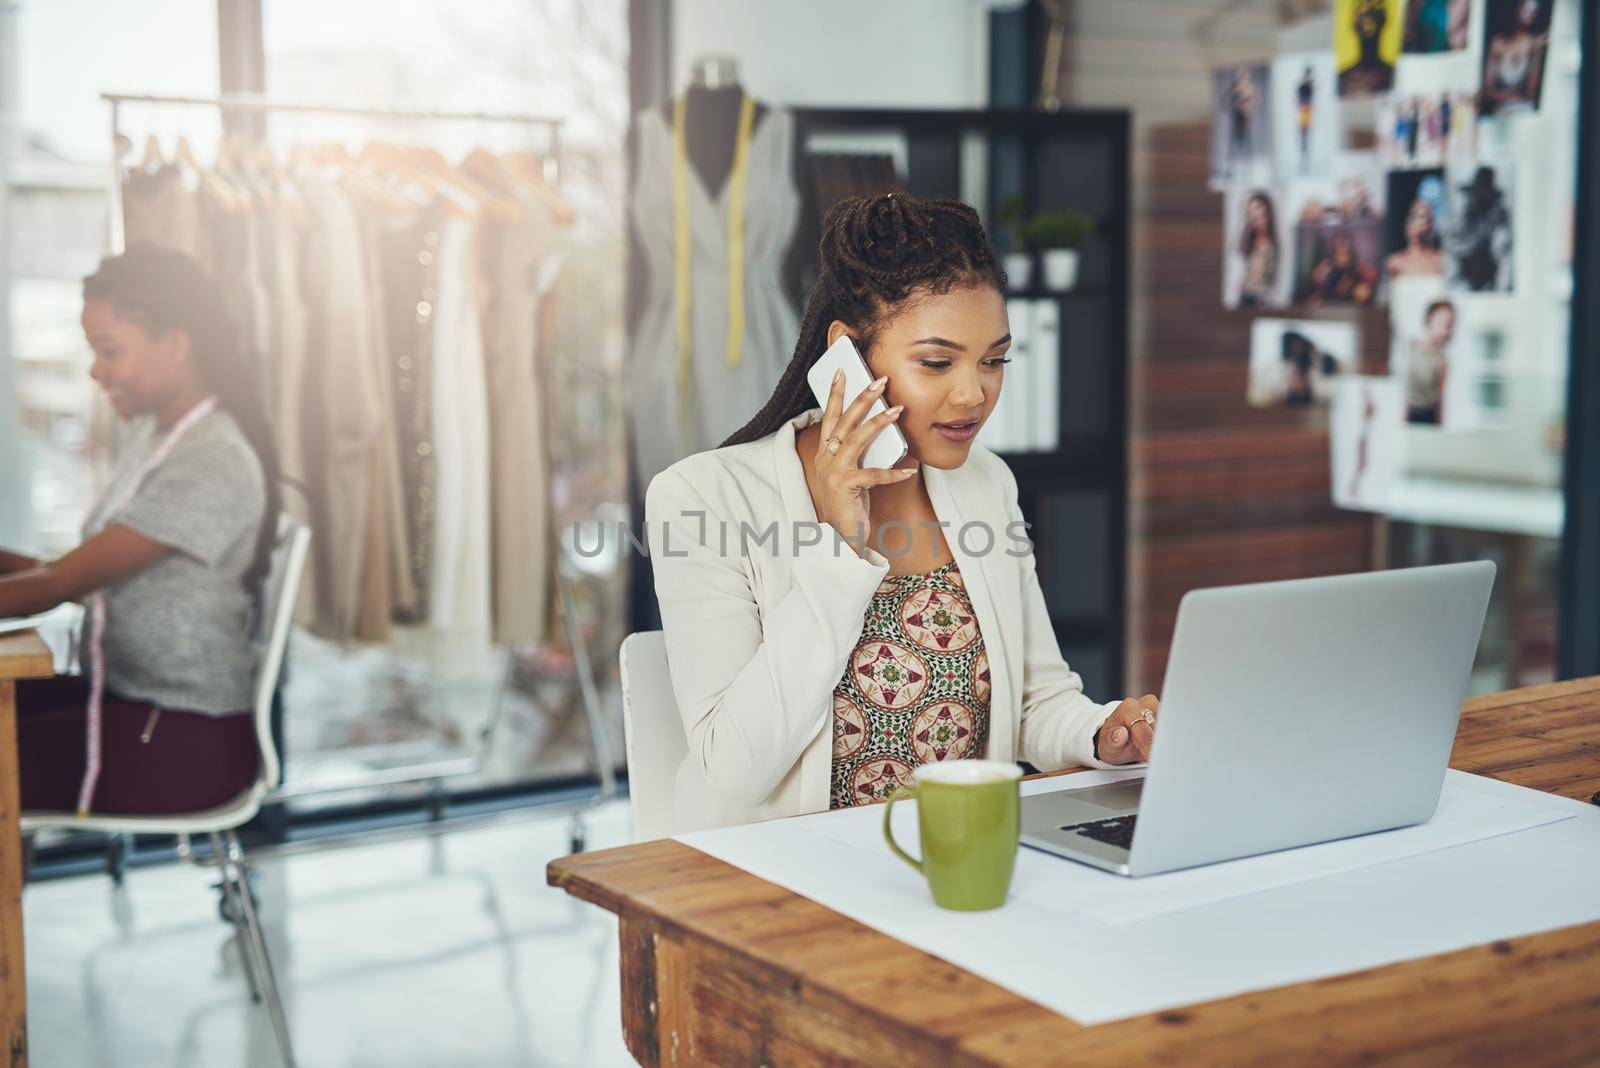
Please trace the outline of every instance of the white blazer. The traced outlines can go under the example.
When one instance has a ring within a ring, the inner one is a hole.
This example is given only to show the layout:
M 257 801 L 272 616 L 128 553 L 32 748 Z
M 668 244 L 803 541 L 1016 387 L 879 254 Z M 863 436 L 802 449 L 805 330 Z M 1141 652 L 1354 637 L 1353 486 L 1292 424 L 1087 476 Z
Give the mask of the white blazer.
M 654 477 L 646 493 L 646 526 L 674 694 L 689 747 L 676 779 L 674 833 L 826 810 L 830 803 L 833 695 L 860 635 L 869 600 L 889 569 L 889 561 L 871 548 L 863 559 L 817 518 L 795 443 L 797 431 L 821 420 L 821 408 L 812 408 L 763 439 L 688 456 Z M 1025 760 L 1044 770 L 1076 765 L 1110 767 L 1092 757 L 1094 733 L 1119 702 L 1093 702 L 1059 652 L 1022 523 L 1015 478 L 999 456 L 975 445 L 963 467 L 948 471 L 922 466 L 929 495 L 972 602 L 992 668 L 987 757 L 1004 761 Z

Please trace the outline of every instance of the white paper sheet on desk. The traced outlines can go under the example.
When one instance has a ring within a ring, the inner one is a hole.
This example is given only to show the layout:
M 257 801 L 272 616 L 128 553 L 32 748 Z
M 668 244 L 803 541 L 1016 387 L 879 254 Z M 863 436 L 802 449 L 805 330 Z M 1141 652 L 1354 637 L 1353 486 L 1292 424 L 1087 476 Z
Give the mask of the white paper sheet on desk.
M 1574 817 L 1531 829 L 1234 897 L 1136 922 L 1108 924 L 1077 913 L 1044 909 L 1030 895 L 1014 894 L 1003 908 L 981 913 L 953 913 L 934 906 L 922 878 L 885 850 L 863 850 L 806 828 L 809 817 L 681 835 L 680 841 L 1088 1025 L 1424 957 L 1600 918 L 1600 807 L 1503 784 L 1478 784 L 1495 794 L 1555 808 Z M 1040 869 L 1044 879 L 1077 867 L 1065 862 Z M 1118 776 L 1084 772 L 1083 784 Z
M 1485 839 L 1568 818 L 1573 815 L 1529 791 L 1516 792 L 1495 781 L 1452 770 L 1448 772 L 1437 813 L 1425 824 L 1165 874 L 1130 879 L 1024 847 L 1020 852 L 1012 892 L 1054 912 L 1076 911 L 1108 924 L 1132 922 L 1290 884 Z M 875 806 L 803 817 L 799 822 L 807 830 L 863 850 L 882 851 L 881 808 Z M 1090 773 L 1101 782 L 1140 775 L 1144 772 L 1089 773 L 1022 784 L 1029 795 L 1091 785 Z M 898 839 L 916 853 L 917 818 L 914 804 L 901 803 L 893 815 Z

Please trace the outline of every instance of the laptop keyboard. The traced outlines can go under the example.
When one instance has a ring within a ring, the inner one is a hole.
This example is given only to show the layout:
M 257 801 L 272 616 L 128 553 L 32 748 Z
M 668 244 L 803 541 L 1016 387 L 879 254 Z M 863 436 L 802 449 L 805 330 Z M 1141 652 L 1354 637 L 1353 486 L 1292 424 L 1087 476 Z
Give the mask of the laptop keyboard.
M 1126 849 L 1130 848 L 1137 818 L 1136 814 L 1063 826 L 1059 830 L 1074 832 L 1079 835 L 1098 841 Z

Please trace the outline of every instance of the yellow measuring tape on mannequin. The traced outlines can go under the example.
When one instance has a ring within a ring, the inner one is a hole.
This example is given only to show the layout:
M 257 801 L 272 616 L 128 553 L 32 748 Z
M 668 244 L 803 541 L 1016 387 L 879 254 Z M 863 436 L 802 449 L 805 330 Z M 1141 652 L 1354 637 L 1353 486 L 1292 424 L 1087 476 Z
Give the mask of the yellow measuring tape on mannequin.
M 753 126 L 756 102 L 748 96 L 743 96 L 736 137 L 729 192 L 729 236 L 728 259 L 729 283 L 728 299 L 729 319 L 726 346 L 727 366 L 736 367 L 740 364 L 744 317 L 743 299 L 744 279 L 744 253 L 743 244 L 744 196 L 748 149 Z
M 689 426 L 690 363 L 694 339 L 692 315 L 692 239 L 688 195 L 686 119 L 686 97 L 680 95 L 673 108 L 675 284 L 677 341 L 677 372 L 680 419 L 684 427 Z M 744 195 L 749 143 L 754 124 L 755 101 L 746 94 L 741 103 L 729 184 L 728 259 L 728 327 L 725 343 L 726 364 L 730 367 L 740 366 L 744 323 L 743 295 L 744 287 Z

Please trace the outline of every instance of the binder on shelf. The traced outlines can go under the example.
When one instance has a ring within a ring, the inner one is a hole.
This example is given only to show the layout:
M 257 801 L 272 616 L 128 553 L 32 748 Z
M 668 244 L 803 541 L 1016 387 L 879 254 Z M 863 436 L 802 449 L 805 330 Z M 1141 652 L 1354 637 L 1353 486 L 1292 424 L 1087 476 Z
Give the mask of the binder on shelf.
M 1008 374 L 1004 381 L 999 397 L 981 431 L 979 439 L 981 444 L 996 453 L 1005 453 L 1010 451 L 1007 435 L 1006 414 L 1005 410 L 1016 383 Z
M 1060 379 L 1062 355 L 1060 332 L 1061 307 L 1056 300 L 1047 298 L 1029 302 L 1033 305 L 1030 340 L 1030 359 L 1034 367 L 1029 390 L 1032 412 L 1030 448 L 1034 451 L 1055 452 L 1059 445 Z
M 1010 354 L 1013 362 L 1007 366 L 999 399 L 991 419 L 998 432 L 989 447 L 995 451 L 1013 453 L 1023 451 L 1028 447 L 1031 404 L 1029 397 L 1034 360 L 1031 340 L 1032 330 L 1031 300 L 1015 298 L 1007 301 L 1007 307 L 1012 343 Z

